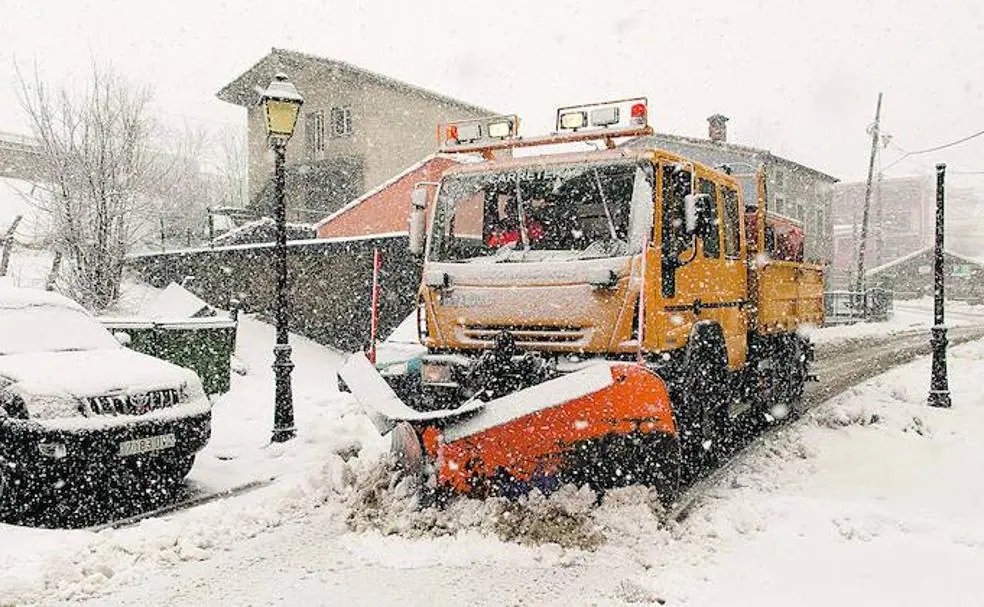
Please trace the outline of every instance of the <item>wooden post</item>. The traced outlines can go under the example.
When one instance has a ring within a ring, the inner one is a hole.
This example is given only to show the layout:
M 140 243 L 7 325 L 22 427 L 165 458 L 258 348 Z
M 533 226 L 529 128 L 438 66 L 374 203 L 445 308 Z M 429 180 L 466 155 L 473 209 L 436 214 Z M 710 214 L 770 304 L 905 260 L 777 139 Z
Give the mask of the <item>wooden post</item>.
M 62 258 L 62 252 L 56 249 L 52 263 L 52 266 L 46 281 L 45 290 L 54 292 Z
M 10 255 L 14 240 L 14 235 L 17 227 L 23 216 L 21 215 L 17 215 L 8 229 L 3 240 L 3 245 L 2 256 L 0 256 L 0 276 L 5 276 L 8 268 Z

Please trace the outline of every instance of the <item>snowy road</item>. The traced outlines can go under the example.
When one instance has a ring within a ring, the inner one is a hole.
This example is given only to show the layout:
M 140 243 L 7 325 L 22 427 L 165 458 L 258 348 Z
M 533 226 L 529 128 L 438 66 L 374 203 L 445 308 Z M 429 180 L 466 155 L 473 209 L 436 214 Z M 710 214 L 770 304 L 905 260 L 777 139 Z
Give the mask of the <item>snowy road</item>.
M 877 559 L 889 559 L 900 543 L 909 550 L 909 535 L 940 523 L 920 520 L 912 532 L 908 517 L 901 523 L 880 521 L 892 504 L 853 504 L 841 495 L 832 503 L 809 504 L 806 522 L 791 520 L 802 515 L 795 504 L 829 488 L 811 484 L 807 477 L 814 473 L 836 486 L 843 473 L 821 468 L 827 454 L 824 440 L 842 444 L 844 429 L 829 430 L 830 419 L 851 418 L 855 409 L 879 398 L 867 397 L 860 404 L 840 396 L 832 409 L 828 403 L 789 429 L 769 438 L 768 444 L 753 447 L 684 524 L 665 528 L 637 493 L 623 496 L 623 502 L 602 506 L 590 519 L 604 529 L 607 541 L 590 551 L 556 545 L 527 546 L 502 541 L 472 520 L 488 513 L 477 506 L 446 514 L 461 526 L 456 536 L 418 533 L 412 525 L 403 534 L 353 533 L 346 523 L 346 508 L 327 498 L 324 505 L 230 544 L 221 544 L 197 558 L 125 570 L 102 583 L 96 604 L 150 605 L 261 604 L 434 605 L 522 605 L 623 604 L 667 599 L 672 604 L 763 604 L 753 591 L 744 603 L 708 582 L 713 579 L 732 586 L 748 585 L 756 567 L 765 567 L 763 584 L 777 604 L 803 603 L 792 582 L 813 588 L 812 605 L 835 599 L 854 603 L 863 594 L 864 580 L 877 585 L 886 574 Z M 822 382 L 811 389 L 806 401 L 813 404 L 890 366 L 927 351 L 927 336 L 924 332 L 874 340 L 864 348 L 857 344 L 821 348 L 818 366 Z M 918 536 L 917 548 L 945 557 L 942 563 L 984 565 L 980 557 L 967 556 L 965 546 L 984 546 L 984 529 L 969 529 L 952 546 Z M 925 359 L 894 371 L 881 383 L 909 394 L 910 408 L 923 409 L 927 365 Z M 784 562 L 799 557 L 821 571 L 831 569 L 849 577 L 851 585 L 819 589 L 813 576 Z M 968 384 L 984 372 L 984 344 L 971 344 L 977 366 L 951 364 L 953 384 Z M 899 526 L 907 533 L 889 546 L 837 547 L 861 537 L 867 544 Z M 959 568 L 937 572 L 959 588 L 970 588 L 976 577 Z M 950 337 L 955 342 L 984 334 L 984 328 L 954 328 Z M 981 421 L 984 402 L 955 389 L 957 407 L 976 403 Z M 760 544 L 769 535 L 779 534 L 776 546 L 789 552 L 781 559 Z M 930 589 L 920 588 L 893 604 L 916 604 Z M 865 549 L 876 559 L 852 572 L 837 559 L 860 565 Z M 884 458 L 852 444 L 866 458 L 885 466 Z M 772 579 L 770 568 L 778 568 L 787 579 Z M 973 604 L 953 594 L 948 604 Z M 759 564 L 735 563 L 741 553 Z M 814 549 L 821 555 L 812 561 L 804 552 Z
M 917 329 L 889 336 L 868 338 L 863 341 L 820 345 L 816 351 L 816 363 L 814 369 L 820 379 L 819 383 L 808 385 L 802 408 L 808 409 L 865 380 L 922 355 L 931 354 L 928 330 Z M 972 325 L 951 327 L 948 331 L 950 346 L 984 337 L 984 326 Z M 977 316 L 972 319 L 980 322 L 981 317 Z

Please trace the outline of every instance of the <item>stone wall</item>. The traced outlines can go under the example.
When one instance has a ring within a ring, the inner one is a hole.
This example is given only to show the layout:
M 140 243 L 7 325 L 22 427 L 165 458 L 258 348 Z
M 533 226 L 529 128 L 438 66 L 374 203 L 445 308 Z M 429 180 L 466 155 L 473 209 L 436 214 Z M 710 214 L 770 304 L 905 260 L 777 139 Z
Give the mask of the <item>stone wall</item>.
M 414 309 L 422 262 L 408 253 L 406 236 L 297 241 L 288 244 L 289 290 L 293 304 L 292 330 L 321 343 L 347 351 L 357 351 L 367 345 L 369 336 L 373 251 L 377 247 L 383 255 L 380 283 L 380 336 L 384 337 Z M 155 254 L 134 255 L 127 264 L 152 286 L 163 287 L 171 282 L 184 283 L 186 288 L 217 308 L 228 308 L 231 299 L 238 298 L 244 312 L 259 313 L 272 319 L 276 277 L 273 243 L 204 249 L 193 249 Z

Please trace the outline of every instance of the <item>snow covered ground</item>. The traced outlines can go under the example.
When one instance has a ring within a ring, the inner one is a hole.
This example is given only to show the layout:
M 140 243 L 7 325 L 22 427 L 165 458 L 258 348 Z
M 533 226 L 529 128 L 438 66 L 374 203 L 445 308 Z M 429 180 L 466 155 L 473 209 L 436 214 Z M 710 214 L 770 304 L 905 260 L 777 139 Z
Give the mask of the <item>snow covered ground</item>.
M 860 323 L 848 325 L 804 329 L 804 333 L 810 336 L 815 344 L 833 344 L 873 337 L 879 337 L 920 330 L 929 330 L 933 324 L 933 299 L 929 297 L 913 300 L 895 300 L 892 317 L 887 322 L 871 323 Z M 984 306 L 969 304 L 957 301 L 947 301 L 945 322 L 949 326 L 973 324 L 984 324 Z
M 215 404 L 213 440 L 200 455 L 188 482 L 199 491 L 215 491 L 273 477 L 277 480 L 253 491 L 125 528 L 98 532 L 31 529 L 0 525 L 0 605 L 89 599 L 98 604 L 264 604 L 287 602 L 310 604 L 598 604 L 657 603 L 697 605 L 979 604 L 975 577 L 984 563 L 984 523 L 976 508 L 984 496 L 984 479 L 976 472 L 983 455 L 984 399 L 974 382 L 984 370 L 984 341 L 951 349 L 952 411 L 927 409 L 928 360 L 906 365 L 839 396 L 752 451 L 682 524 L 665 524 L 657 503 L 640 488 L 614 492 L 601 507 L 592 507 L 590 494 L 567 493 L 525 503 L 459 501 L 444 512 L 412 509 L 388 484 L 381 458 L 387 446 L 347 395 L 337 393 L 334 374 L 342 355 L 301 338 L 292 337 L 298 438 L 283 445 L 268 444 L 272 421 L 272 327 L 247 317 L 240 324 L 237 355 L 245 374 L 233 376 L 233 389 Z M 825 343 L 928 327 L 931 305 L 918 301 L 889 323 L 816 330 L 816 340 Z M 154 291 L 135 285 L 126 290 L 121 312 L 134 311 L 150 301 Z M 967 322 L 977 319 L 977 309 L 955 308 Z
M 683 523 L 666 525 L 652 497 L 637 488 L 616 492 L 599 508 L 590 507 L 590 495 L 570 493 L 522 504 L 462 500 L 444 512 L 411 510 L 390 491 L 381 491 L 378 443 L 348 461 L 324 448 L 317 459 L 299 454 L 316 448 L 300 440 L 282 450 L 266 448 L 267 460 L 295 456 L 292 475 L 265 489 L 124 529 L 99 533 L 2 529 L 5 546 L 0 581 L 5 602 L 91 599 L 98 604 L 269 604 L 283 602 L 311 604 L 539 604 L 800 605 L 980 605 L 977 579 L 984 564 L 984 521 L 978 511 L 984 492 L 978 464 L 984 457 L 984 397 L 974 380 L 984 371 L 984 341 L 951 349 L 952 410 L 932 410 L 925 405 L 929 368 L 927 359 L 901 367 L 837 397 L 758 447 L 726 476 Z

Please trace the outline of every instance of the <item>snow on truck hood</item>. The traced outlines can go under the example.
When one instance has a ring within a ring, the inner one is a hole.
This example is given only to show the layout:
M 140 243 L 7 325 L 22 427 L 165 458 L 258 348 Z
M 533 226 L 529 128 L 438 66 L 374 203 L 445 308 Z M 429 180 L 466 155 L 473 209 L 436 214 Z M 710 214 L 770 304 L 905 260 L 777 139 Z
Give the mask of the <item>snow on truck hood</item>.
M 200 381 L 194 372 L 171 363 L 121 347 L 117 348 L 80 351 L 28 353 L 0 356 L 0 376 L 10 379 L 35 393 L 44 394 L 66 393 L 75 396 L 91 396 L 120 391 L 140 391 L 178 387 L 187 382 L 189 388 L 195 388 Z

